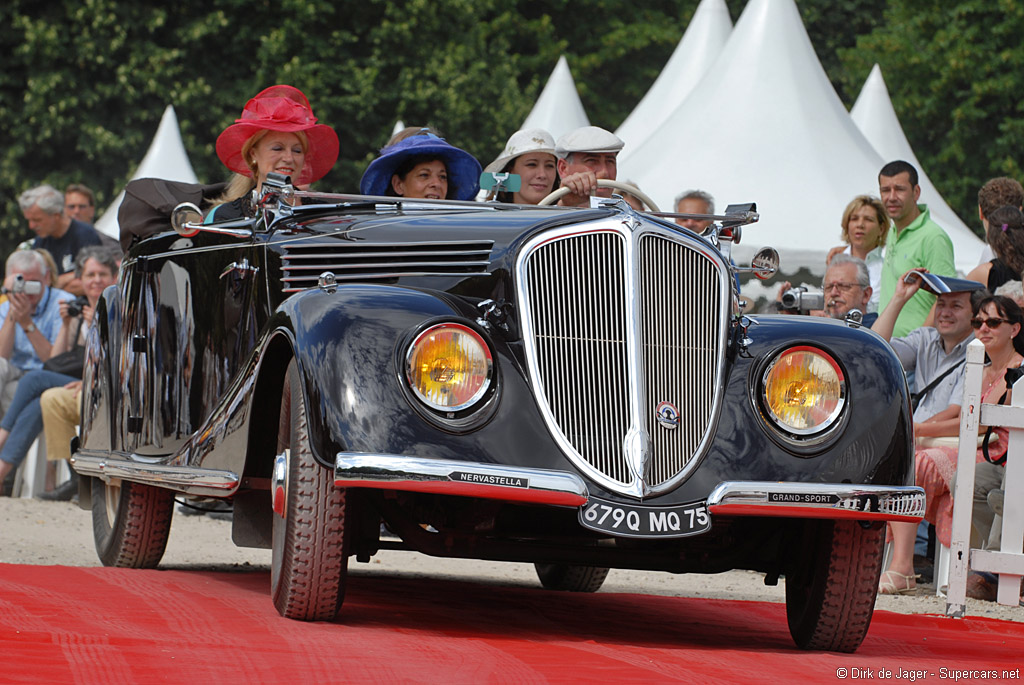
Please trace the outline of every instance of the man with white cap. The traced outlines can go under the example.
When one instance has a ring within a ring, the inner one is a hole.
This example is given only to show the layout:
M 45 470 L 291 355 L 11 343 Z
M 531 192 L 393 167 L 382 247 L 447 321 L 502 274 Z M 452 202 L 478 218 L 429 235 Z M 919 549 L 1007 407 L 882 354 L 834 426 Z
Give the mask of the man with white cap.
M 568 187 L 571 191 L 561 199 L 559 204 L 565 206 L 575 206 L 589 203 L 588 197 L 595 194 L 604 197 L 610 197 L 613 191 L 609 188 L 597 188 L 598 179 L 615 180 L 617 173 L 617 155 L 624 145 L 623 141 L 607 130 L 594 126 L 584 126 L 561 136 L 557 142 L 555 151 L 558 158 L 557 167 L 562 187 Z

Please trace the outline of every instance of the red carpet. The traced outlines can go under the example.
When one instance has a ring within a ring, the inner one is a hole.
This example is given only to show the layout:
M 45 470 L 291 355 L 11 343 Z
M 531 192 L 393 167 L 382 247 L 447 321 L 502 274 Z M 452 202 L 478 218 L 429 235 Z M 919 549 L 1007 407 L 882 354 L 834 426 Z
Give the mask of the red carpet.
M 786 627 L 784 607 L 776 604 L 613 594 L 580 595 L 461 582 L 359 575 L 352 578 L 341 618 L 333 624 L 304 624 L 279 618 L 269 598 L 269 574 L 0 565 L 0 682 L 148 683 L 153 682 L 382 682 L 464 683 L 605 682 L 836 682 L 837 669 L 847 669 L 847 679 L 895 680 L 901 669 L 930 671 L 924 682 L 953 682 L 939 669 L 1018 669 L 1024 660 L 1024 624 L 974 618 L 959 620 L 876 611 L 867 639 L 855 655 L 801 652 L 793 646 Z

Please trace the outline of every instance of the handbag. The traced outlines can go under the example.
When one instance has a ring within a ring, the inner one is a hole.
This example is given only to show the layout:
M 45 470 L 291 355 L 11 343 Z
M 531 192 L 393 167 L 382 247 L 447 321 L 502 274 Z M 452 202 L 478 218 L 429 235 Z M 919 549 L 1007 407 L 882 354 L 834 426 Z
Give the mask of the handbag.
M 989 426 L 986 430 L 981 447 L 984 459 L 991 464 L 999 466 L 1005 465 L 1007 459 L 1008 451 L 998 458 L 993 459 L 989 453 L 989 443 L 993 435 L 993 426 Z M 1005 371 L 1004 378 L 1007 388 L 999 399 L 997 404 L 1002 405 L 1008 397 L 1009 391 L 1019 378 L 1024 375 L 1024 371 L 1020 368 L 1010 368 Z
M 81 334 L 82 320 L 79 319 L 78 329 L 75 335 L 76 344 L 70 350 L 51 357 L 43 363 L 43 369 L 81 379 L 84 372 L 84 363 L 85 347 L 77 342 Z
M 84 371 L 84 358 L 85 350 L 84 346 L 78 345 L 68 351 L 52 357 L 42 364 L 44 369 L 50 371 L 81 379 Z

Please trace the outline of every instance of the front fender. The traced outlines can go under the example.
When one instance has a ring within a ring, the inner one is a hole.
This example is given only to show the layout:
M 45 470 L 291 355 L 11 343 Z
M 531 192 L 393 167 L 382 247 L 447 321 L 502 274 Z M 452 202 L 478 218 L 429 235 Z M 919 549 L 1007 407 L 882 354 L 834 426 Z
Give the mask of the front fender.
M 423 322 L 441 317 L 464 321 L 468 312 L 459 311 L 452 300 L 424 291 L 388 286 L 353 285 L 340 287 L 334 293 L 312 290 L 290 298 L 279 308 L 293 339 L 294 353 L 309 411 L 309 428 L 312 451 L 319 462 L 332 467 L 338 451 L 373 451 L 383 445 L 403 444 L 402 435 L 408 428 L 411 411 L 401 386 L 398 348 Z M 407 437 L 410 444 L 415 440 L 411 430 Z

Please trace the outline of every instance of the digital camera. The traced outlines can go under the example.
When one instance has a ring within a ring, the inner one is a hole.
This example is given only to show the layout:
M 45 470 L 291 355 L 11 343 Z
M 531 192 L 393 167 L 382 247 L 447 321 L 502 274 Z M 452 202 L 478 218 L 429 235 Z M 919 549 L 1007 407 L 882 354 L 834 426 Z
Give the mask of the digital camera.
M 783 293 L 779 307 L 780 310 L 806 312 L 824 309 L 824 293 L 819 291 L 812 291 L 804 286 L 800 286 L 791 288 Z
M 67 303 L 67 312 L 70 317 L 76 317 L 81 316 L 83 307 L 88 305 L 88 299 L 82 295 Z
M 23 275 L 17 273 L 11 288 L 3 288 L 2 292 L 5 294 L 10 294 L 14 293 L 32 295 L 40 294 L 44 288 L 40 281 L 25 279 Z

